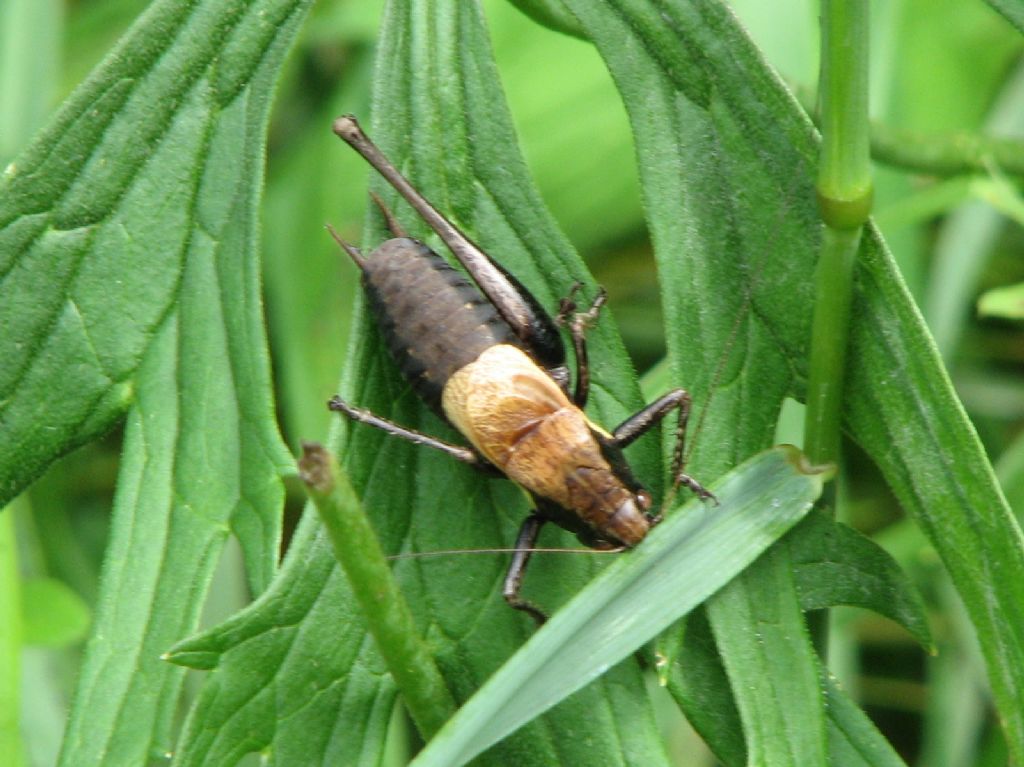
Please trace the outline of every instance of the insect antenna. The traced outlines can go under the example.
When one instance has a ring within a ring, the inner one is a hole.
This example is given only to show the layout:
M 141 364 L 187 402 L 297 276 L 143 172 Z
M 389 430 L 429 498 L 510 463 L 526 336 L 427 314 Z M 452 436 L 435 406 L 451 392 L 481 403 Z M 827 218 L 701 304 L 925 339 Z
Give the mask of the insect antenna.
M 398 554 L 389 555 L 385 558 L 390 561 L 409 559 L 417 559 L 453 555 L 478 554 L 514 554 L 518 553 L 541 554 L 617 554 L 627 550 L 622 546 L 606 549 L 559 547 L 546 547 L 528 548 L 506 547 L 459 549 L 443 549 L 419 552 L 406 552 Z

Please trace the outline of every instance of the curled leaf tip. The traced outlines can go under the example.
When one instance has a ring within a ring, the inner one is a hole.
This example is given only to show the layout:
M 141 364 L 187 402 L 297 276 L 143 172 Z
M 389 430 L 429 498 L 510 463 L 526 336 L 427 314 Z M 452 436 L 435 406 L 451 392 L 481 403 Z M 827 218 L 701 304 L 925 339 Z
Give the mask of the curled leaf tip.
M 311 490 L 323 494 L 329 493 L 333 486 L 333 479 L 331 469 L 331 456 L 328 450 L 319 443 L 303 441 L 302 446 L 302 455 L 298 462 L 299 475 L 302 480 Z
M 788 462 L 801 473 L 805 475 L 822 475 L 821 480 L 826 481 L 832 479 L 835 475 L 836 471 L 836 467 L 834 463 L 818 464 L 812 463 L 805 454 L 798 447 L 788 444 L 784 444 L 777 447 L 784 452 Z

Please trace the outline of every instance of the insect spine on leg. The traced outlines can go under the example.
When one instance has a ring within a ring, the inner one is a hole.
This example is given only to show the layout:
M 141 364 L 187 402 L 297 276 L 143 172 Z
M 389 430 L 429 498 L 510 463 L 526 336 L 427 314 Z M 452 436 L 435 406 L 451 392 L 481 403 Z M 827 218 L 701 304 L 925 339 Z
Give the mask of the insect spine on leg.
M 503 592 L 509 604 L 543 622 L 544 614 L 519 595 L 523 574 L 541 526 L 550 521 L 576 534 L 583 543 L 594 548 L 633 547 L 641 541 L 659 518 L 651 510 L 651 497 L 632 474 L 621 450 L 674 410 L 678 411 L 677 438 L 681 446 L 689 410 L 689 394 L 674 389 L 609 432 L 588 419 L 582 410 L 590 387 L 584 331 L 597 317 L 605 297 L 601 291 L 587 311 L 578 314 L 572 298 L 577 286 L 562 303 L 557 320 L 552 320 L 531 293 L 431 205 L 397 170 L 363 132 L 353 116 L 337 118 L 333 131 L 353 147 L 395 188 L 438 235 L 470 275 L 472 282 L 423 244 L 402 234 L 395 218 L 376 197 L 394 236 L 367 256 L 332 233 L 359 269 L 371 310 L 402 373 L 422 399 L 467 439 L 471 448 L 449 444 L 391 422 L 334 397 L 330 409 L 409 441 L 443 450 L 463 462 L 503 474 L 529 492 L 536 506 L 522 526 Z M 563 344 L 555 323 L 569 327 L 576 359 L 576 388 L 571 394 Z M 676 449 L 672 485 L 683 483 L 703 497 L 711 495 L 682 471 L 682 450 Z

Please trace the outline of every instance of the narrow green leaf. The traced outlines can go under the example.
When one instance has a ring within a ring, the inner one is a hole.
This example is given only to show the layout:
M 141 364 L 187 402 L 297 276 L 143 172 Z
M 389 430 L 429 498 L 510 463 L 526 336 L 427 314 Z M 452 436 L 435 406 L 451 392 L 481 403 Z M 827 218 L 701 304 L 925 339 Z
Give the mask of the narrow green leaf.
M 696 612 L 688 621 L 682 652 L 668 675 L 668 689 L 684 709 L 686 716 L 706 736 L 708 745 L 723 764 L 733 767 L 749 764 L 738 711 L 708 623 L 701 612 Z M 827 704 L 829 763 L 836 765 L 872 765 L 876 767 L 895 767 L 903 763 L 874 725 L 837 685 L 831 677 L 826 675 L 824 691 Z M 788 535 L 795 538 L 796 530 Z
M 712 632 L 705 607 L 695 611 L 687 617 L 679 649 L 665 676 L 666 686 L 689 721 L 702 736 L 705 742 L 719 760 L 729 767 L 738 767 L 747 763 L 746 756 L 747 751 L 740 717 L 727 675 Z
M 513 0 L 514 4 L 523 12 L 539 23 L 556 31 L 577 37 L 585 37 L 576 19 L 560 0 Z
M 702 428 L 689 467 L 703 481 L 770 441 L 779 405 L 786 394 L 802 398 L 810 305 L 810 280 L 819 236 L 809 182 L 816 150 L 812 127 L 720 4 L 706 0 L 657 7 L 641 0 L 596 4 L 567 0 L 613 72 L 633 121 L 649 217 L 663 282 L 668 337 L 676 375 L 694 394 Z M 951 573 L 981 641 L 996 702 L 1014 755 L 1024 760 L 1024 613 L 1024 540 L 999 491 L 978 439 L 954 394 L 934 348 L 888 252 L 873 229 L 866 233 L 857 270 L 844 426 L 878 464 L 900 500 L 921 525 Z M 773 689 L 759 677 L 731 680 L 738 696 Z M 715 83 L 709 93 L 694 88 L 701 80 Z M 775 704 L 790 709 L 800 702 L 788 698 Z M 788 627 L 790 637 L 800 637 L 796 623 Z
M 260 591 L 271 578 L 279 547 L 280 470 L 288 458 L 276 433 L 258 290 L 256 212 L 270 91 L 283 56 L 308 3 L 304 0 L 164 2 L 157 3 L 67 102 L 48 128 L 6 170 L 0 186 L 0 348 L 0 493 L 9 498 L 60 454 L 107 431 L 129 409 L 113 525 L 93 632 L 81 672 L 61 757 L 61 764 L 140 764 L 172 749 L 171 730 L 183 673 L 159 660 L 174 641 L 195 630 L 207 586 L 227 534 L 234 529 L 245 551 L 252 588 Z
M 923 602 L 915 587 L 893 558 L 876 543 L 849 527 L 816 513 L 809 516 L 801 527 L 787 538 L 795 584 L 802 609 L 808 611 L 840 605 L 857 606 L 872 610 L 901 624 L 927 649 L 934 651 Z
M 829 764 L 847 767 L 904 767 L 905 763 L 862 710 L 843 692 L 833 678 L 829 677 L 823 680 L 829 720 Z
M 739 578 L 731 583 L 708 604 L 708 615 L 723 665 L 728 675 L 742 723 L 750 765 L 827 764 L 826 711 L 818 706 L 820 666 L 802 617 L 791 562 L 785 546 L 772 549 Z M 756 688 L 742 686 L 758 680 Z
M 458 767 L 623 659 L 709 597 L 742 570 L 810 509 L 828 475 L 801 468 L 803 458 L 795 448 L 783 447 L 761 454 L 729 474 L 712 488 L 721 503 L 715 506 L 693 499 L 650 534 L 643 544 L 608 567 L 505 664 L 443 729 L 414 762 L 417 767 L 439 765 Z
M 810 126 L 806 120 L 779 120 L 795 108 L 728 12 L 714 2 L 681 3 L 668 7 L 642 0 L 625 0 L 599 5 L 571 0 L 567 1 L 611 69 L 633 123 L 651 234 L 659 267 L 673 380 L 685 385 L 695 396 L 698 428 L 687 469 L 705 482 L 771 442 L 781 401 L 792 386 L 793 356 L 800 366 L 808 337 L 811 283 L 793 264 L 816 250 L 817 210 L 792 200 L 812 200 Z M 805 628 L 786 551 L 777 551 L 756 566 L 757 576 L 740 577 L 709 604 L 708 614 L 742 721 L 749 758 L 757 764 L 824 764 L 827 752 L 825 711 L 818 687 L 819 666 Z M 803 155 L 793 147 L 801 139 L 807 147 Z M 788 344 L 780 354 L 779 337 Z

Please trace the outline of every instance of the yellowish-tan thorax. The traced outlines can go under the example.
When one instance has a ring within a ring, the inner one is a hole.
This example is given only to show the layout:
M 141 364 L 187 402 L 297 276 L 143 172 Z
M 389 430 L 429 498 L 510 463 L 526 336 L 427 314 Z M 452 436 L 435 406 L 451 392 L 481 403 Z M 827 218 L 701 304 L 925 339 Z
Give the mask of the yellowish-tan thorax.
M 510 345 L 496 345 L 487 349 L 477 359 L 451 376 L 443 390 L 442 407 L 449 420 L 486 459 L 527 490 L 577 512 L 584 521 L 600 531 L 604 521 L 630 493 L 615 476 L 591 430 L 607 434 L 585 416 L 546 373 L 520 349 Z

